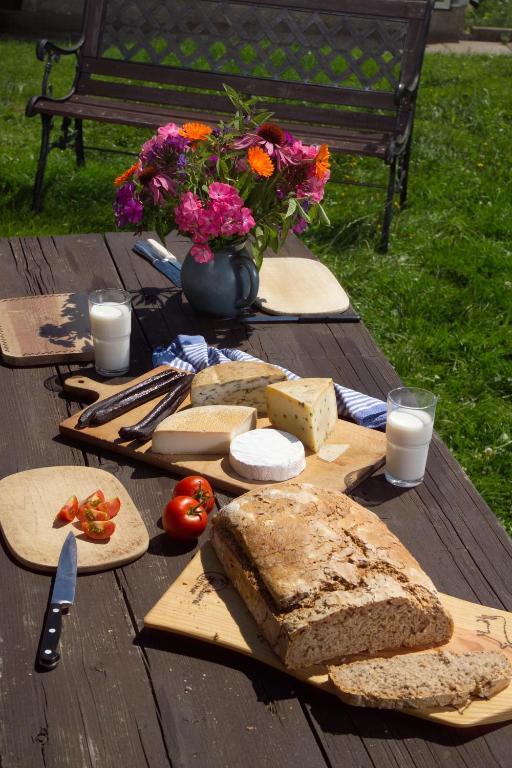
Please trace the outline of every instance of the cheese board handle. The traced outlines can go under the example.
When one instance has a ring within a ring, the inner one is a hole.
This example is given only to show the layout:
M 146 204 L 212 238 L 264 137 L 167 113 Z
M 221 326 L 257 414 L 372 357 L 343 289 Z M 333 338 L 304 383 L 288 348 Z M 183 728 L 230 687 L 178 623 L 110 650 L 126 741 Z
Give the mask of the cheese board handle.
M 116 379 L 109 383 L 98 382 L 86 376 L 77 375 L 66 378 L 63 385 L 66 392 L 76 395 L 79 400 L 92 401 L 112 395 L 126 387 L 130 380 L 129 378 L 123 380 Z

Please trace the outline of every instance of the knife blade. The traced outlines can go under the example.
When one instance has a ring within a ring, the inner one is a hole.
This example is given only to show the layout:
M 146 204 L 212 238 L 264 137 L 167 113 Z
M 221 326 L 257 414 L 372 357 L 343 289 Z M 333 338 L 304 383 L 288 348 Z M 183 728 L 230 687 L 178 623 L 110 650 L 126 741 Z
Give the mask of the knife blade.
M 74 602 L 77 573 L 77 548 L 75 536 L 71 531 L 62 545 L 49 606 L 46 615 L 38 656 L 38 663 L 46 670 L 55 669 L 60 659 L 60 655 L 58 651 L 62 622 L 62 615 Z
M 181 289 L 181 265 L 179 261 L 162 246 L 158 245 L 158 249 L 151 241 L 137 240 L 133 246 L 132 250 L 136 253 L 144 258 L 169 279 L 177 287 Z M 165 259 L 164 254 L 169 254 Z
M 287 323 L 297 323 L 301 324 L 308 323 L 356 323 L 360 321 L 361 317 L 355 314 L 319 314 L 315 315 L 252 315 L 254 316 L 241 315 L 237 318 L 242 324 Z

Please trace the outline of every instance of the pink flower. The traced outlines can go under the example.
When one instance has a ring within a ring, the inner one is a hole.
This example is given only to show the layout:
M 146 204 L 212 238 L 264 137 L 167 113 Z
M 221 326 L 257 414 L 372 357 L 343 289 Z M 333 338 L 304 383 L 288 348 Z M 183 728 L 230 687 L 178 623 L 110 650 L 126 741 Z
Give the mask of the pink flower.
M 206 244 L 196 244 L 190 249 L 190 253 L 196 262 L 203 263 L 208 263 L 214 259 L 214 254 L 210 247 Z
M 180 136 L 179 130 L 180 131 L 179 127 L 175 124 L 171 122 L 158 128 L 157 133 L 158 135 L 163 137 L 163 138 Z
M 329 178 L 330 174 L 329 172 L 321 179 L 318 178 L 312 170 L 311 174 L 301 183 L 296 187 L 296 195 L 298 199 L 307 199 L 315 203 L 319 203 L 323 198 L 325 185 Z
M 208 186 L 210 200 L 223 202 L 235 206 L 241 206 L 243 203 L 235 187 L 221 182 L 214 182 Z
M 247 207 L 242 207 L 240 212 L 241 216 L 240 221 L 240 234 L 246 234 L 254 227 L 256 223 L 252 215 L 251 209 Z

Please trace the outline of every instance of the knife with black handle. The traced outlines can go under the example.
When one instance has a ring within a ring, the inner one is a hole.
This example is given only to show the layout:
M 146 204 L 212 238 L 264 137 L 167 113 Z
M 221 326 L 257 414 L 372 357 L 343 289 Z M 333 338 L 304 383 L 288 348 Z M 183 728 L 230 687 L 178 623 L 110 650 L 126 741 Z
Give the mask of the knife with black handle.
M 70 531 L 63 545 L 60 555 L 50 602 L 46 615 L 37 658 L 40 666 L 45 670 L 51 670 L 56 667 L 60 659 L 60 655 L 58 650 L 62 624 L 62 615 L 74 602 L 77 572 L 77 549 L 75 535 Z

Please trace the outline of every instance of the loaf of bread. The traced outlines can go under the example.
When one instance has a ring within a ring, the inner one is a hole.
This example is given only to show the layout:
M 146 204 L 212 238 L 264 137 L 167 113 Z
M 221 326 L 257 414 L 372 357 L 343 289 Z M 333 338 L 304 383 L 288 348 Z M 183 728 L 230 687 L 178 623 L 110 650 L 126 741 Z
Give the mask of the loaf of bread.
M 461 707 L 469 703 L 472 698 L 490 698 L 508 686 L 512 677 L 512 667 L 505 655 L 498 651 L 478 651 L 457 653 L 448 651 L 432 651 L 424 653 L 407 654 L 386 658 L 377 658 L 349 663 L 329 668 L 329 677 L 341 700 L 356 706 L 394 709 L 442 707 L 446 706 Z
M 260 627 L 264 636 L 288 668 L 299 668 L 358 653 L 405 647 L 433 646 L 448 641 L 453 631 L 453 621 L 441 604 L 434 585 L 408 551 L 377 517 L 345 495 L 304 484 L 290 482 L 251 491 L 223 507 L 213 519 L 212 542 L 220 561 Z

